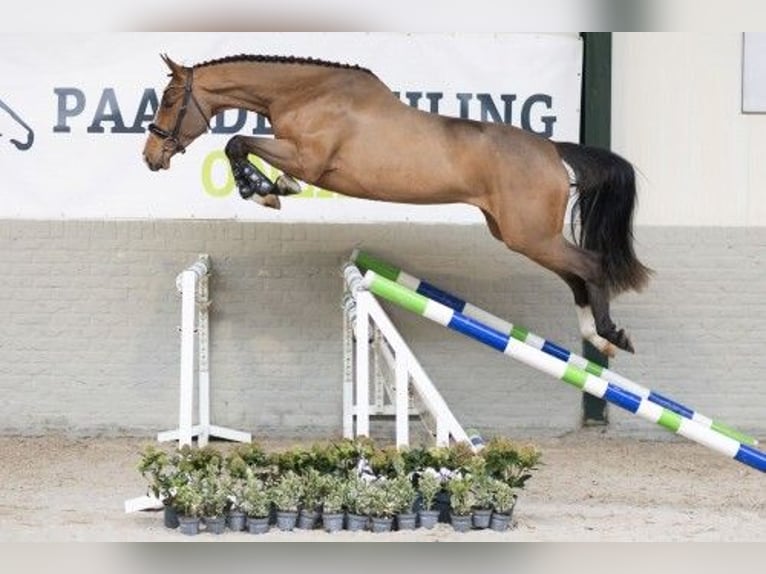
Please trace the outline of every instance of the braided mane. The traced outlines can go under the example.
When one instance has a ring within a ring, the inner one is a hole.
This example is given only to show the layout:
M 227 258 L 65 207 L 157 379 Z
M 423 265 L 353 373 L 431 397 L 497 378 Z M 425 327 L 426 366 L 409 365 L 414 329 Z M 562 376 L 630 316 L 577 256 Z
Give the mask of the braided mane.
M 220 64 L 243 62 L 277 63 L 284 64 L 291 64 L 312 65 L 332 68 L 358 70 L 375 75 L 368 69 L 360 66 L 327 61 L 310 57 L 263 55 L 239 54 L 206 61 L 195 65 L 194 68 L 199 68 L 212 66 Z

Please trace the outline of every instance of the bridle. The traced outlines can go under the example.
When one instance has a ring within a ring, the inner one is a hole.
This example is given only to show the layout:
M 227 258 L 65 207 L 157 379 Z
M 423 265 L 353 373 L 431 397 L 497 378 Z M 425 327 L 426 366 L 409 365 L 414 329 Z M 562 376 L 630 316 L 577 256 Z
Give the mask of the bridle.
M 159 127 L 156 123 L 149 124 L 148 129 L 152 134 L 164 140 L 164 146 L 166 150 L 172 152 L 185 153 L 185 147 L 181 145 L 179 138 L 180 129 L 188 109 L 189 102 L 192 101 L 209 128 L 209 120 L 200 105 L 193 93 L 193 68 L 188 68 L 188 72 L 184 88 L 184 94 L 181 106 L 178 112 L 175 124 L 171 132 Z

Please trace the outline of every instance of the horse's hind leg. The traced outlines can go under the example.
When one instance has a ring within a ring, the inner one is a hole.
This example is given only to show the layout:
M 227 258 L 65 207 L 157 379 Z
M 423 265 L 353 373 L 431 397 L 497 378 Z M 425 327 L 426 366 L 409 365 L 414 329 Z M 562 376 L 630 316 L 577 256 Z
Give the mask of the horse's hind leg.
M 609 316 L 608 300 L 602 298 L 604 294 L 594 291 L 592 295 L 590 285 L 576 275 L 558 273 L 573 292 L 580 332 L 583 338 L 591 343 L 594 347 L 607 356 L 615 356 L 615 345 L 633 353 L 633 347 L 623 330 L 617 331 Z M 598 333 L 607 333 L 613 330 L 617 333 L 615 337 L 621 343 L 615 344 L 603 337 Z M 602 321 L 599 328 L 595 317 L 596 312 Z M 603 307 L 602 300 L 607 302 L 606 308 Z
M 624 330 L 617 328 L 610 316 L 609 306 L 610 302 L 608 291 L 604 283 L 599 256 L 570 243 L 561 235 L 529 251 L 527 255 L 536 262 L 558 274 L 568 285 L 573 292 L 581 334 L 606 356 L 614 356 L 616 347 L 629 352 L 635 352 L 632 343 Z
M 610 317 L 609 306 L 610 297 L 608 291 L 603 285 L 587 282 L 586 285 L 588 291 L 589 301 L 595 323 L 597 333 L 602 335 L 619 348 L 632 353 L 636 352 L 627 334 L 624 329 L 618 329 Z

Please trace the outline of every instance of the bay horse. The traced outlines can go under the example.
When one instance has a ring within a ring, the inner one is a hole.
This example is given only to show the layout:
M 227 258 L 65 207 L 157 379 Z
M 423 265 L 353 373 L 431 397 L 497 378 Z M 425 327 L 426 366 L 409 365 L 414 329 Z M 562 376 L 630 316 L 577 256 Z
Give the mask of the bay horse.
M 634 166 L 611 151 L 567 142 L 556 142 L 510 125 L 461 119 L 421 111 L 403 103 L 373 72 L 362 67 L 307 58 L 238 54 L 185 67 L 162 55 L 170 75 L 142 152 L 150 170 L 169 169 L 171 159 L 209 129 L 210 118 L 227 109 L 246 109 L 269 119 L 274 137 L 233 136 L 224 148 L 240 195 L 269 208 L 280 208 L 279 197 L 301 192 L 298 180 L 351 197 L 412 204 L 465 203 L 482 211 L 491 234 L 511 249 L 560 276 L 572 290 L 582 336 L 608 357 L 620 350 L 635 352 L 628 335 L 610 319 L 610 299 L 627 290 L 641 291 L 652 272 L 637 259 L 633 246 L 632 220 L 636 198 Z M 246 158 L 253 153 L 282 172 L 273 183 Z M 571 241 L 563 233 L 568 202 L 573 187 L 576 196 L 571 223 L 579 227 Z

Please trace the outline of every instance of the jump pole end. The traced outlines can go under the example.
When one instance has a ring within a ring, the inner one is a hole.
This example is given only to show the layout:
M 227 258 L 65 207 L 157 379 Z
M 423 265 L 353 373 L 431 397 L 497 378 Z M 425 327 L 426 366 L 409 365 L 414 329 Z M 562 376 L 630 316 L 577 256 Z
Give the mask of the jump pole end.
M 378 276 L 377 273 L 371 270 L 367 270 L 364 274 L 362 278 L 361 286 L 366 290 L 370 290 L 371 285 L 373 284 L 375 280 Z

